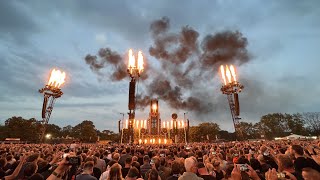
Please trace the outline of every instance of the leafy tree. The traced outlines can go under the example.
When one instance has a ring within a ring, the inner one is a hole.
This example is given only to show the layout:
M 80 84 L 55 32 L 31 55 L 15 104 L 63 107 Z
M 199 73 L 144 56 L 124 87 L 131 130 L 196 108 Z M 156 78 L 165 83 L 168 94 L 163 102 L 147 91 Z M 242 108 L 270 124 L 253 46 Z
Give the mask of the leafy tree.
M 236 138 L 235 133 L 229 133 L 229 132 L 224 130 L 220 130 L 218 133 L 219 140 L 220 139 L 228 140 L 229 141 L 236 140 Z
M 245 122 L 240 122 L 239 126 L 241 131 L 242 131 L 243 139 L 252 139 L 259 138 L 259 136 L 260 136 L 258 131 L 255 125 L 251 123 Z
M 201 136 L 199 133 L 199 127 L 197 126 L 192 126 L 190 127 L 189 128 L 189 140 L 192 142 L 200 142 Z
M 4 140 L 7 136 L 7 130 L 6 126 L 2 125 L 0 125 L 0 140 Z
M 301 116 L 304 123 L 307 125 L 307 129 L 309 130 L 310 134 L 316 135 L 320 135 L 320 112 L 306 112 L 308 113 L 303 113 Z
M 306 128 L 304 126 L 304 122 L 302 116 L 302 114 L 296 113 L 298 114 L 289 115 L 291 114 L 286 114 L 287 125 L 290 130 L 291 133 L 302 135 L 306 135 L 308 134 Z
M 92 121 L 86 120 L 84 120 L 84 121 L 72 128 L 72 136 L 81 140 L 84 142 L 96 142 L 97 140 L 97 133 L 94 125 Z
M 272 113 L 274 114 L 269 114 L 262 116 L 260 121 L 258 125 L 260 133 L 261 133 L 261 131 L 265 134 L 266 138 L 271 139 L 275 137 L 279 137 L 287 135 L 289 133 L 288 130 L 285 115 L 284 115 L 280 113 Z
M 28 141 L 36 142 L 39 138 L 38 133 L 39 135 L 39 123 L 33 118 L 32 118 L 28 120 L 24 119 L 21 117 L 15 117 L 15 116 L 10 118 L 5 121 L 5 125 L 7 129 L 7 137 L 14 138 L 20 138 L 21 140 Z
M 46 134 L 51 134 L 53 138 L 54 137 L 61 137 L 61 128 L 59 126 L 52 124 L 47 124 L 46 127 Z
M 65 136 L 70 136 L 72 133 L 72 129 L 74 128 L 70 125 L 63 127 L 60 134 L 62 135 L 60 136 L 67 137 Z
M 208 136 L 209 138 L 209 140 L 215 140 L 217 135 L 220 130 L 220 128 L 218 124 L 210 122 L 205 122 L 207 123 L 203 123 L 199 124 L 199 129 L 198 133 L 201 137 L 205 137 L 205 140 Z M 202 141 L 204 140 L 203 138 Z

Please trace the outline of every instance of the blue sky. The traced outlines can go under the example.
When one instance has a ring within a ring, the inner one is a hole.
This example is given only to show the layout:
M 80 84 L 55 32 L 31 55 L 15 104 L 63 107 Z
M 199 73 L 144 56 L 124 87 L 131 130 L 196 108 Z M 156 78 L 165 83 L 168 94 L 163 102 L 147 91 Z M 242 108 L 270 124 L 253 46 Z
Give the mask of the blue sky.
M 245 85 L 244 91 L 240 94 L 241 116 L 244 121 L 255 122 L 264 114 L 272 112 L 300 112 L 319 111 L 320 100 L 317 95 L 320 91 L 318 70 L 320 66 L 318 45 L 320 41 L 320 2 L 316 0 L 304 1 L 293 0 L 273 1 L 238 1 L 234 0 L 198 1 L 149 1 L 145 0 L 137 1 L 122 0 L 112 1 L 87 1 L 83 0 L 57 1 L 42 1 L 38 0 L 24 1 L 1 1 L 0 12 L 0 120 L 1 124 L 9 117 L 16 116 L 41 118 L 42 96 L 36 91 L 43 87 L 48 78 L 50 70 L 55 67 L 67 72 L 66 84 L 62 88 L 64 94 L 56 103 L 50 122 L 61 126 L 77 124 L 86 119 L 92 120 L 99 130 L 107 129 L 116 130 L 118 120 L 122 116 L 118 113 L 127 112 L 128 90 L 129 79 L 115 82 L 110 80 L 110 68 L 102 69 L 103 75 L 99 76 L 92 71 L 83 58 L 88 54 L 96 55 L 99 49 L 109 47 L 125 57 L 128 49 L 142 50 L 151 68 L 156 70 L 161 60 L 151 57 L 148 51 L 153 42 L 149 31 L 150 23 L 165 16 L 170 19 L 170 32 L 178 32 L 182 26 L 188 25 L 199 33 L 199 41 L 207 35 L 227 30 L 241 32 L 248 42 L 247 48 L 251 60 L 238 66 L 239 81 Z M 209 121 L 218 123 L 222 129 L 233 131 L 232 123 L 226 97 L 219 92 L 221 84 L 217 71 L 212 66 L 212 77 L 188 91 L 183 91 L 183 97 L 193 94 L 206 95 L 205 99 L 212 104 L 212 111 L 204 113 L 170 107 L 166 102 L 160 100 L 161 116 L 163 120 L 169 120 L 172 113 L 176 112 L 181 119 L 186 111 L 192 124 Z M 144 110 L 137 110 L 137 119 L 146 119 L 148 115 L 148 108 Z M 142 82 L 139 87 L 144 95 L 148 95 Z M 151 77 L 145 81 L 152 81 Z

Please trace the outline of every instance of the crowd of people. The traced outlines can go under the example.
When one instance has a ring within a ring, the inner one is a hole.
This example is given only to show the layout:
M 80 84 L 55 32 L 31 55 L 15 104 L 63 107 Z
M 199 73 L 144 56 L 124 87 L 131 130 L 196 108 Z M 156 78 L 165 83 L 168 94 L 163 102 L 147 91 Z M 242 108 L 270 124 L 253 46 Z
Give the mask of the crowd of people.
M 280 179 L 303 180 L 320 180 L 320 145 L 319 141 L 301 141 L 297 140 L 295 141 L 233 142 L 213 144 L 215 143 L 198 143 L 182 144 L 160 145 L 137 145 L 111 144 L 107 145 L 85 144 L 59 144 L 55 145 L 45 144 L 4 144 L 0 145 L 0 179 L 10 180 L 13 179 L 21 179 L 40 180 L 45 179 L 54 180 L 58 179 L 97 180 L 199 180 L 203 179 L 208 180 L 276 180 Z

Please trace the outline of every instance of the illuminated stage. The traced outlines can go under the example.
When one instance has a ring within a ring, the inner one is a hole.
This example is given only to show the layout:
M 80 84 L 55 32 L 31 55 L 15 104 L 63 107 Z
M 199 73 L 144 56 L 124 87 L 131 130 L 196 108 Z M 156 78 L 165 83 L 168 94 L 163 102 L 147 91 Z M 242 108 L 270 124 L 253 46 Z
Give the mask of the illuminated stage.
M 154 99 L 156 100 L 151 100 L 150 105 L 150 111 L 149 116 L 147 120 L 133 120 L 132 128 L 134 129 L 133 142 L 135 144 L 163 144 L 182 143 L 186 143 L 188 139 L 189 125 L 189 120 L 177 120 L 177 114 L 172 114 L 172 121 L 162 121 L 160 117 L 158 100 Z M 122 138 L 124 142 L 129 142 L 128 139 L 130 135 L 130 129 L 129 122 L 127 119 L 122 126 L 121 133 Z

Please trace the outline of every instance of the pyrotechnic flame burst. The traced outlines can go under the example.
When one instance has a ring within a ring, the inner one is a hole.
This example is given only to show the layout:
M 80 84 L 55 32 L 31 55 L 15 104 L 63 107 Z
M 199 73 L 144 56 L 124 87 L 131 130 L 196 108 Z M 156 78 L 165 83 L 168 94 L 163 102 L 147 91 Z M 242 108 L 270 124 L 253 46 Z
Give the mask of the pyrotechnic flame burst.
M 65 72 L 61 72 L 60 70 L 53 69 L 50 76 L 48 83 L 48 85 L 54 87 L 58 88 L 65 82 L 65 78 L 66 76 Z

